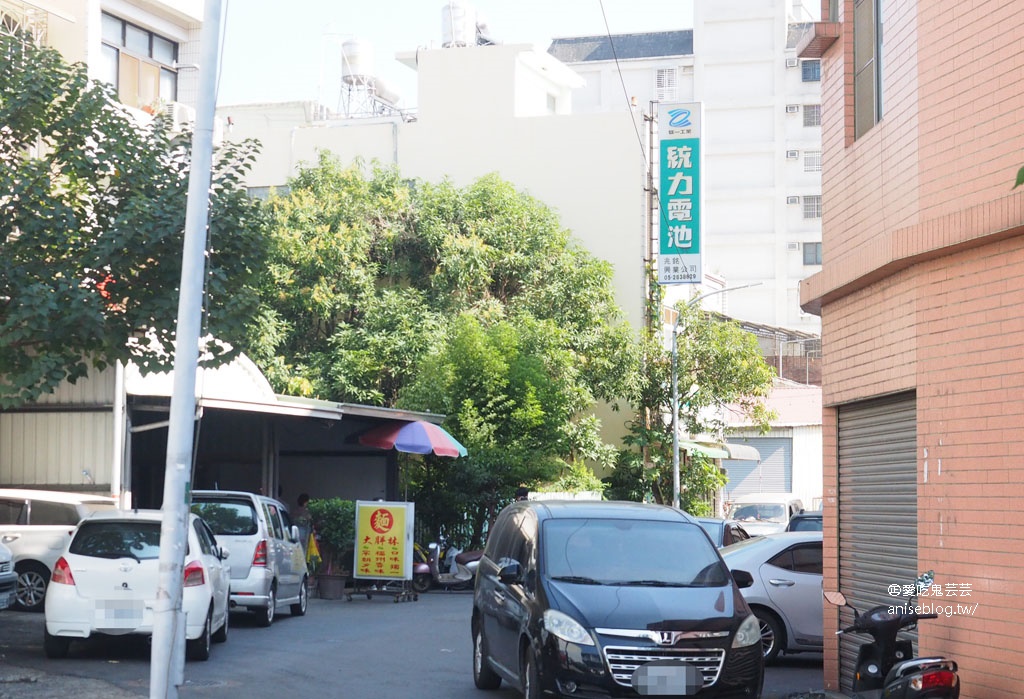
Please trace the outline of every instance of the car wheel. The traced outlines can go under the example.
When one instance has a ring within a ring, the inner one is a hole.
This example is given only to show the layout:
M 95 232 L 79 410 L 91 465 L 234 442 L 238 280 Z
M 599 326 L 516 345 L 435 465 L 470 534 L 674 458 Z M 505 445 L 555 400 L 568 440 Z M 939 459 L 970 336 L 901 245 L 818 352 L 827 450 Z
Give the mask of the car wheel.
M 477 628 L 474 633 L 473 674 L 474 682 L 477 688 L 487 690 L 497 689 L 501 683 L 501 679 L 487 663 L 487 652 L 485 640 L 481 629 Z
M 426 593 L 430 589 L 432 580 L 430 574 L 423 573 L 415 575 L 412 582 L 412 587 L 415 592 L 420 593 Z
M 254 611 L 257 615 L 257 624 L 261 627 L 269 627 L 272 623 L 274 619 L 276 610 L 276 588 L 272 585 L 269 591 L 267 605 L 263 608 L 258 608 Z
M 205 661 L 209 659 L 210 655 L 211 642 L 212 608 L 208 613 L 206 619 L 201 635 L 196 639 L 186 641 L 186 653 L 188 660 Z
M 56 659 L 64 658 L 68 655 L 71 639 L 52 635 L 44 629 L 44 651 L 47 658 Z
M 541 692 L 537 662 L 534 654 L 530 648 L 524 648 L 523 676 L 522 680 L 523 684 L 523 693 L 524 699 L 541 699 Z
M 753 609 L 754 613 L 759 622 L 761 634 L 763 656 L 766 663 L 771 663 L 776 659 L 785 643 L 785 632 L 779 619 L 771 612 L 761 609 Z
M 230 615 L 229 611 L 225 611 L 223 624 L 217 631 L 212 634 L 212 641 L 216 643 L 225 643 L 228 639 L 230 621 L 229 623 Z
M 15 568 L 18 574 L 16 592 L 16 606 L 22 610 L 34 612 L 42 612 L 44 607 L 46 590 L 50 577 L 50 571 L 42 564 L 30 561 L 21 563 Z
M 290 612 L 292 616 L 303 616 L 306 614 L 308 603 L 308 582 L 306 578 L 303 578 L 300 587 L 299 598 L 298 602 L 290 606 Z

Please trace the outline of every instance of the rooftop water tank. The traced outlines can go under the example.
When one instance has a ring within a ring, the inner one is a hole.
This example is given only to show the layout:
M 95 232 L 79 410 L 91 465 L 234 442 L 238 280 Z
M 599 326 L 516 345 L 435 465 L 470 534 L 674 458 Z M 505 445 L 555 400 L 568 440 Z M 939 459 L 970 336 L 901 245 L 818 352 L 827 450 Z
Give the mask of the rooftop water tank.
M 446 48 L 456 46 L 473 46 L 477 44 L 476 27 L 476 12 L 469 3 L 452 0 L 442 8 L 442 46 Z
M 374 75 L 373 54 L 371 42 L 360 39 L 349 39 L 342 44 L 342 81 L 348 84 L 364 83 Z

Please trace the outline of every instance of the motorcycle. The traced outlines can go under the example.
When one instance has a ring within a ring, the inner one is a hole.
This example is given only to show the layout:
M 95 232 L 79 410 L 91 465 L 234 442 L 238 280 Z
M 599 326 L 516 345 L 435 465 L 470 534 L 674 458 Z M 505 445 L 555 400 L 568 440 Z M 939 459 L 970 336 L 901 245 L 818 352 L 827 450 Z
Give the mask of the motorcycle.
M 425 556 L 419 544 L 414 547 L 414 553 L 418 548 L 418 554 L 414 556 L 413 577 L 413 589 L 419 592 L 425 592 L 433 585 L 442 586 L 452 590 L 467 589 L 472 586 L 482 551 L 464 551 L 453 545 L 442 535 L 437 542 L 429 542 Z
M 831 605 L 848 607 L 854 611 L 854 623 L 836 634 L 861 633 L 870 635 L 873 640 L 860 646 L 855 669 L 853 694 L 849 695 L 828 691 L 813 695 L 818 699 L 944 699 L 958 699 L 960 692 L 957 662 L 943 657 L 915 658 L 912 643 L 909 639 L 897 639 L 899 631 L 915 625 L 919 619 L 938 618 L 936 613 L 917 613 L 916 594 L 910 594 L 905 604 L 877 606 L 862 614 L 848 603 L 841 591 L 826 591 L 823 596 Z M 918 591 L 926 589 L 932 585 L 933 573 L 929 571 L 918 578 L 916 587 Z

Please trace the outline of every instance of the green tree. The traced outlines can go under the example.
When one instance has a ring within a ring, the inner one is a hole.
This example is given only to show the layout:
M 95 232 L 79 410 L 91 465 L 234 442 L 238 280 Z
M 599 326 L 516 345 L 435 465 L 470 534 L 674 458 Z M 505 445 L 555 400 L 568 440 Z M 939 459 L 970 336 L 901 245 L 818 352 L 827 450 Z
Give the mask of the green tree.
M 678 424 L 681 433 L 713 435 L 723 439 L 725 426 L 722 416 L 726 405 L 733 405 L 765 431 L 775 415 L 763 405 L 773 383 L 774 371 L 764 360 L 755 336 L 745 331 L 736 323 L 682 303 L 676 309 L 680 314 L 677 344 L 679 405 Z M 671 353 L 665 350 L 660 339 L 649 338 L 646 344 L 644 381 L 639 394 L 636 413 L 624 442 L 628 448 L 620 452 L 616 469 L 607 480 L 609 497 L 628 499 L 646 499 L 669 504 L 672 499 L 673 445 L 671 427 Z M 682 453 L 680 465 L 681 507 L 694 514 L 708 514 L 708 500 L 724 483 L 724 477 L 715 462 L 699 454 Z
M 88 79 L 84 64 L 68 65 L 55 50 L 34 46 L 25 36 L 0 35 L 0 408 L 39 398 L 63 381 L 84 377 L 91 363 L 99 369 L 116 360 L 134 360 L 145 371 L 167 367 L 173 357 L 172 345 L 177 308 L 190 158 L 190 136 L 172 132 L 162 119 L 143 127 L 117 102 L 111 87 Z M 255 143 L 223 144 L 215 159 L 211 189 L 205 284 L 206 331 L 227 342 L 239 342 L 258 302 L 254 282 L 262 263 L 262 226 L 258 205 L 247 198 L 241 180 L 253 161 Z M 224 344 L 211 344 L 203 362 L 213 364 L 229 360 L 237 351 Z
M 402 179 L 396 168 L 344 166 L 326 152 L 315 165 L 303 169 L 289 184 L 289 192 L 268 202 L 274 220 L 272 274 L 248 349 L 279 389 L 339 401 L 356 401 L 447 413 L 446 426 L 469 448 L 470 456 L 453 462 L 420 458 L 408 469 L 412 494 L 432 492 L 437 514 L 432 526 L 471 510 L 477 528 L 510 498 L 518 485 L 557 477 L 565 465 L 592 458 L 608 458 L 612 450 L 600 441 L 598 421 L 584 417 L 597 400 L 622 401 L 634 390 L 639 362 L 633 332 L 622 322 L 611 285 L 611 267 L 578 247 L 550 209 L 492 174 L 466 187 Z M 422 497 L 417 519 L 432 520 Z

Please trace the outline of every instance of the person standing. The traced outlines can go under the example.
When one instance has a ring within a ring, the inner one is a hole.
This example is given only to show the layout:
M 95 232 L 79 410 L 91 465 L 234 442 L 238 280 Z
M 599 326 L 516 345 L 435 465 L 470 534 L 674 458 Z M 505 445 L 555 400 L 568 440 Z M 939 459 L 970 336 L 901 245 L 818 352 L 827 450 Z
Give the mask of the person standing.
M 312 532 L 312 518 L 307 506 L 310 499 L 308 493 L 301 493 L 297 499 L 297 508 L 293 514 L 293 522 L 299 528 L 300 538 L 302 542 L 304 557 L 308 554 L 309 539 Z

